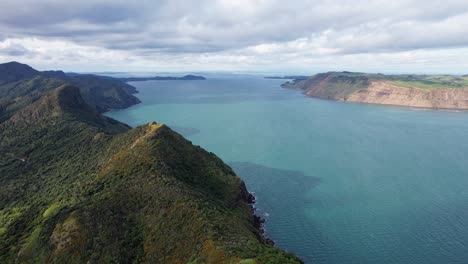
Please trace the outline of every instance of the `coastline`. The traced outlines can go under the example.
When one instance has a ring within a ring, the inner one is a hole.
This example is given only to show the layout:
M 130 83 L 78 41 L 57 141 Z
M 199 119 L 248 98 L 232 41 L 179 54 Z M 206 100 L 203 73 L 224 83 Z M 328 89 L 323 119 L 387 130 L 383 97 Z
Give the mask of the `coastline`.
M 248 190 L 246 185 L 242 178 L 234 172 L 235 176 L 236 175 L 242 180 L 240 187 L 239 185 L 240 191 L 240 195 L 239 199 L 243 200 L 247 203 L 249 207 L 251 212 L 252 220 L 253 225 L 257 232 L 256 233 L 258 240 L 263 242 L 268 245 L 273 246 L 275 245 L 274 241 L 266 236 L 265 231 L 265 227 L 266 222 L 265 218 L 261 217 L 262 216 L 256 214 L 256 209 L 255 205 L 256 203 L 256 199 L 255 195 Z M 126 109 L 132 106 L 140 104 L 142 102 L 137 96 L 138 102 L 119 109 L 120 110 Z M 139 92 L 136 87 L 132 85 L 127 82 L 123 81 L 125 83 L 134 88 L 133 95 L 138 94 Z M 103 112 L 103 114 L 112 110 L 112 109 Z M 132 127 L 128 124 L 122 123 L 130 127 Z M 182 134 L 181 136 L 185 138 Z
M 379 102 L 373 102 L 370 100 L 364 100 L 360 99 L 355 96 L 351 99 L 347 98 L 334 98 L 330 96 L 326 97 L 318 95 L 314 95 L 312 91 L 307 91 L 286 85 L 287 83 L 280 86 L 284 89 L 294 90 L 301 92 L 304 96 L 317 99 L 333 101 L 347 103 L 368 104 L 373 105 L 379 105 L 393 107 L 398 107 L 419 109 L 439 111 L 452 111 L 463 112 L 468 111 L 468 105 L 459 107 L 430 106 L 424 106 L 416 104 L 411 104 L 411 99 L 406 99 L 407 103 L 401 103 Z M 361 90 L 356 93 L 362 93 L 370 91 L 366 88 Z M 415 89 L 425 91 L 418 88 L 410 88 L 402 87 L 402 89 Z M 467 92 L 468 94 L 468 89 L 458 90 L 459 91 Z M 446 88 L 446 90 L 451 90 L 450 88 Z M 463 101 L 468 101 L 466 100 L 460 100 Z
M 298 90 L 310 97 L 346 102 L 351 102 L 382 105 L 441 110 L 468 110 L 468 77 L 452 75 L 421 75 L 407 74 L 389 75 L 369 73 L 351 72 L 328 72 L 316 74 L 306 79 L 296 79 L 281 84 L 281 88 Z
M 377 103 L 373 103 L 358 101 L 354 101 L 340 100 L 329 98 L 325 98 L 314 96 L 308 95 L 304 92 L 301 93 L 306 97 L 315 99 L 319 100 L 330 101 L 341 103 L 359 104 L 368 105 L 377 105 L 385 107 L 392 107 L 397 108 L 412 109 L 416 111 L 423 111 L 421 110 L 430 111 L 437 111 L 458 112 L 468 112 L 468 108 L 445 108 L 427 107 L 413 106 L 409 105 L 389 104 Z M 292 90 L 296 90 L 298 89 L 285 88 L 288 89 Z
M 248 203 L 252 211 L 253 223 L 255 228 L 257 229 L 259 236 L 258 238 L 265 242 L 267 244 L 273 246 L 276 244 L 273 240 L 266 236 L 266 231 L 265 227 L 266 223 L 266 219 L 257 214 L 256 213 L 257 210 L 255 206 L 256 202 L 256 198 L 254 194 L 250 192 L 246 189 L 248 193 Z

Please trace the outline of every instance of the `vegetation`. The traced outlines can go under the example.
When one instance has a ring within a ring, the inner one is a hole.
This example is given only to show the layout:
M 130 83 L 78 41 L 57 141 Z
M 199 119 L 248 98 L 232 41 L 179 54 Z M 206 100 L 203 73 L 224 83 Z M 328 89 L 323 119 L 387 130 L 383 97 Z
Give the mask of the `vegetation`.
M 300 79 L 296 79 L 291 82 L 286 82 L 281 86 L 285 88 L 301 90 L 306 95 L 318 98 L 342 101 L 350 101 L 366 103 L 386 104 L 395 105 L 448 109 L 468 109 L 468 105 L 466 104 L 465 95 L 468 88 L 468 77 L 464 76 L 440 75 L 395 75 L 373 74 L 354 72 L 329 72 L 317 74 L 304 80 Z M 372 85 L 372 89 L 368 89 Z
M 286 82 L 282 87 L 295 89 L 306 90 L 321 83 L 327 87 L 324 87 L 331 98 L 340 97 L 338 95 L 349 94 L 358 90 L 367 88 L 372 81 L 384 81 L 392 83 L 398 86 L 407 87 L 412 87 L 424 89 L 451 88 L 468 88 L 468 76 L 440 75 L 395 75 L 373 74 L 354 72 L 329 72 L 327 73 L 321 73 L 304 80 L 303 78 L 296 79 L 292 82 Z
M 24 79 L 29 78 L 31 78 L 38 75 L 40 73 L 28 65 L 18 63 L 16 62 L 10 62 L 8 63 L 0 64 L 0 85 L 7 83 L 14 82 Z
M 0 122 L 6 120 L 16 111 L 36 101 L 47 92 L 60 86 L 68 84 L 73 85 L 79 88 L 82 95 L 87 104 L 99 112 L 104 112 L 111 109 L 124 108 L 139 103 L 139 100 L 131 94 L 136 93 L 136 89 L 132 86 L 120 81 L 92 75 L 80 75 L 68 77 L 61 71 L 53 71 L 39 72 L 27 65 L 12 62 L 10 63 L 0 64 Z
M 136 89 L 132 86 L 124 82 L 110 78 L 93 75 L 78 75 L 67 79 L 68 83 L 80 88 L 80 91 L 85 101 L 99 112 L 104 112 L 113 109 L 117 109 L 126 108 L 140 102 L 138 98 L 135 97 L 131 94 L 137 93 Z
M 216 156 L 194 145 L 164 125 L 153 123 L 132 129 L 126 125 L 101 115 L 81 96 L 85 89 L 62 83 L 58 79 L 39 76 L 32 79 L 12 82 L 2 85 L 2 96 L 9 99 L 0 127 L 0 263 L 250 263 L 300 263 L 299 259 L 272 246 L 262 235 L 250 204 L 251 198 L 240 178 Z M 107 102 L 115 100 L 114 93 L 105 93 Z
M 302 90 L 306 92 L 310 89 L 316 89 L 315 93 L 317 97 L 326 98 L 328 99 L 345 98 L 350 94 L 360 89 L 368 87 L 370 83 L 370 78 L 366 75 L 361 73 L 341 72 L 331 72 L 327 73 L 323 73 L 317 74 L 305 80 L 295 80 L 292 82 L 288 82 L 282 85 L 282 87 Z
M 392 82 L 397 85 L 407 87 L 413 87 L 425 89 L 449 88 L 468 88 L 468 77 L 456 76 L 442 75 L 440 76 L 426 76 L 415 79 L 408 78 L 400 80 L 393 80 Z

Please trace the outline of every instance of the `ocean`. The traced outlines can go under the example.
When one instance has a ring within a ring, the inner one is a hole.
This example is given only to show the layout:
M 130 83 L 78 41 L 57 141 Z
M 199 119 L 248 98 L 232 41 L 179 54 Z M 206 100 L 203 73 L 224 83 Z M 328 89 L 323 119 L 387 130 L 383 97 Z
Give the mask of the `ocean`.
M 217 155 L 232 167 L 245 181 L 249 190 L 255 193 L 257 213 L 266 219 L 266 234 L 281 248 L 298 255 L 307 263 L 357 263 L 400 263 L 411 264 L 468 263 L 468 112 L 426 110 L 339 102 L 307 98 L 297 91 L 282 89 L 279 85 L 286 80 L 265 79 L 261 76 L 239 75 L 213 76 L 205 81 L 151 81 L 130 83 L 138 88 L 142 103 L 126 109 L 109 111 L 106 115 L 133 126 L 137 126 L 152 121 L 166 124 L 196 144 Z

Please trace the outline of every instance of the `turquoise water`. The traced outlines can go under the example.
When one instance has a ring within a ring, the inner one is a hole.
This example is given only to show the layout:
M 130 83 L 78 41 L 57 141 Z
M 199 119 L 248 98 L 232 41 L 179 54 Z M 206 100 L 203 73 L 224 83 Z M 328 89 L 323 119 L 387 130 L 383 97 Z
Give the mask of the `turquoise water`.
M 257 196 L 258 213 L 265 217 L 267 234 L 282 248 L 295 253 L 309 263 L 468 263 L 468 112 L 433 111 L 337 102 L 307 98 L 295 91 L 280 89 L 281 80 L 270 80 L 259 77 L 232 76 L 215 78 L 204 81 L 153 81 L 132 83 L 141 92 L 137 95 L 143 103 L 127 109 L 108 112 L 109 116 L 134 126 L 151 121 L 166 123 L 197 144 L 215 153 L 232 166 Z

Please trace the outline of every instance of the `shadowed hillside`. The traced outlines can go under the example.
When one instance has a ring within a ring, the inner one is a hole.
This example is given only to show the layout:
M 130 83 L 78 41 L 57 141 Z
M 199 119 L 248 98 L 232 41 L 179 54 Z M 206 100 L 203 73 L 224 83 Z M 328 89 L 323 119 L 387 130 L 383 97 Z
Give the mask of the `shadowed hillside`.
M 37 71 L 27 65 L 14 62 L 0 64 L 0 120 L 5 120 L 13 113 L 20 108 L 30 104 L 39 99 L 45 92 L 62 85 L 68 84 L 73 85 L 79 88 L 82 96 L 85 99 L 86 103 L 99 112 L 104 112 L 113 109 L 125 108 L 140 102 L 133 94 L 137 92 L 134 87 L 118 80 L 114 80 L 92 75 L 67 76 L 61 71 Z

